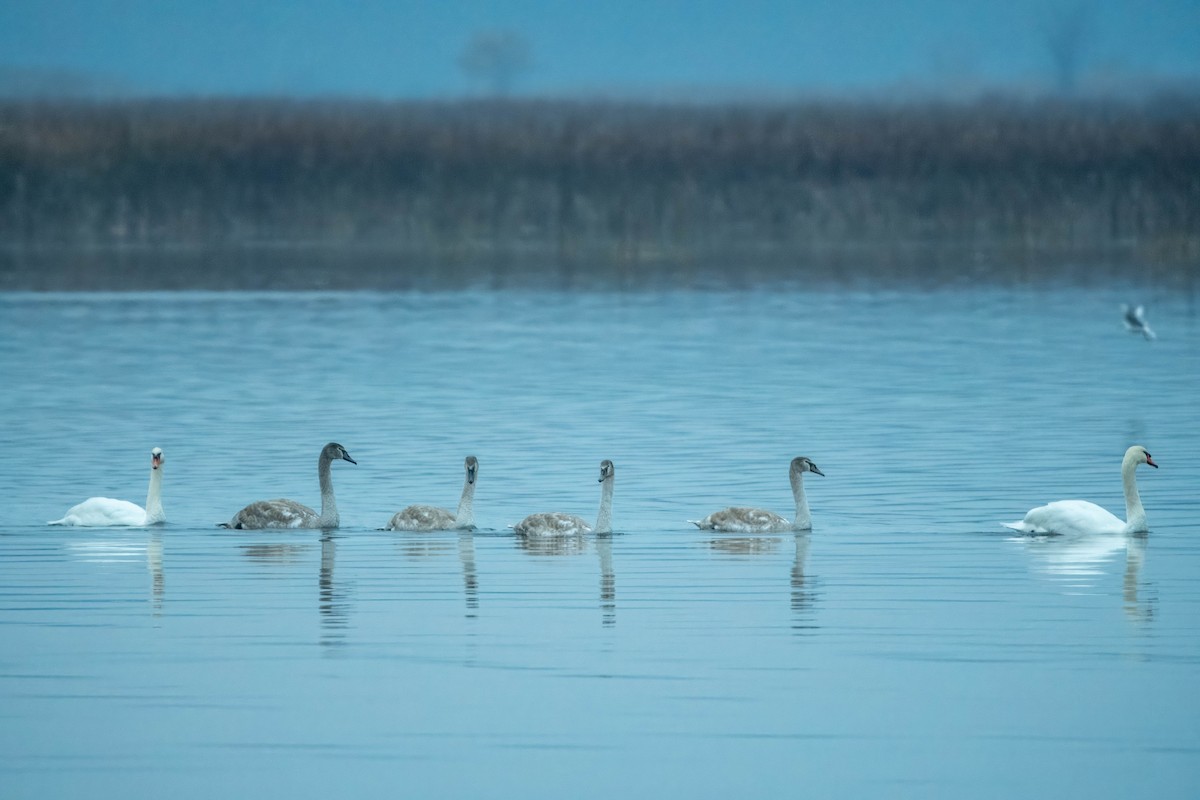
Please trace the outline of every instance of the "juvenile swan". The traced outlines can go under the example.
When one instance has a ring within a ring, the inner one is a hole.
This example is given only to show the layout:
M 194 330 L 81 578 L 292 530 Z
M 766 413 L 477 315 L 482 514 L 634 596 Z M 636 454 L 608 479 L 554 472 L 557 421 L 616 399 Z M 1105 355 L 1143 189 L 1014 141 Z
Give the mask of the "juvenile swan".
M 131 502 L 103 497 L 93 497 L 69 509 L 63 518 L 48 522 L 49 525 L 61 525 L 99 527 L 122 526 L 147 526 L 166 522 L 161 499 L 161 490 L 164 459 L 162 450 L 155 446 L 151 451 L 151 468 L 149 486 L 145 509 Z
M 1044 534 L 1078 534 L 1139 533 L 1148 531 L 1146 515 L 1136 485 L 1135 472 L 1138 465 L 1147 464 L 1152 467 L 1158 467 L 1144 447 L 1135 445 L 1128 448 L 1123 458 L 1121 468 L 1126 508 L 1126 520 L 1122 520 L 1103 508 L 1090 502 L 1079 500 L 1058 501 L 1031 509 L 1020 522 L 1002 523 L 1005 527 L 1025 533 Z
M 475 456 L 467 456 L 464 462 L 465 480 L 457 511 L 453 514 L 443 508 L 427 505 L 411 505 L 394 515 L 384 530 L 423 531 L 437 531 L 455 529 L 467 529 L 474 528 L 473 501 L 478 470 L 478 462 Z
M 768 510 L 743 507 L 731 507 L 715 512 L 700 520 L 688 520 L 700 528 L 727 532 L 752 533 L 781 532 L 791 530 L 807 530 L 811 528 L 811 515 L 803 486 L 802 473 L 809 472 L 825 476 L 815 464 L 807 457 L 796 457 L 791 461 L 789 475 L 796 506 L 794 522 L 790 522 L 781 516 Z
M 336 443 L 329 443 L 321 451 L 318 463 L 318 472 L 321 495 L 321 511 L 319 515 L 309 507 L 288 499 L 278 499 L 254 502 L 240 510 L 228 523 L 220 523 L 218 527 L 244 529 L 285 528 L 318 528 L 325 529 L 338 527 L 340 522 L 331 477 L 331 462 L 340 459 L 356 464 L 343 447 Z
M 523 536 L 569 536 L 590 533 L 612 533 L 612 503 L 614 479 L 614 466 L 612 461 L 605 459 L 600 463 L 600 476 L 599 480 L 602 485 L 602 495 L 596 523 L 594 527 L 578 516 L 558 512 L 540 513 L 529 515 L 513 527 L 516 533 Z

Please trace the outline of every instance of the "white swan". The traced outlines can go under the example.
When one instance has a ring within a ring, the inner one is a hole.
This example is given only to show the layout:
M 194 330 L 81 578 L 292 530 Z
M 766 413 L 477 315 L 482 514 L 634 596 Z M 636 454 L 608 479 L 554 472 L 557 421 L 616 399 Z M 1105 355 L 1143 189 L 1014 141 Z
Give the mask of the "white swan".
M 161 500 L 161 490 L 164 459 L 162 450 L 156 447 L 151 450 L 151 472 L 145 509 L 131 502 L 103 497 L 93 497 L 69 509 L 63 518 L 46 523 L 50 525 L 84 526 L 93 527 L 132 526 L 138 527 L 164 523 L 165 515 Z
M 329 443 L 321 451 L 318 463 L 318 472 L 321 495 L 321 511 L 318 515 L 313 509 L 291 500 L 281 499 L 254 502 L 237 512 L 229 523 L 219 523 L 218 527 L 244 529 L 285 528 L 337 528 L 340 521 L 331 478 L 331 462 L 341 459 L 356 464 L 343 447 L 336 443 Z
M 809 472 L 824 476 L 823 472 L 807 457 L 796 457 L 790 462 L 789 477 L 795 501 L 795 517 L 793 523 L 769 510 L 744 507 L 731 507 L 715 512 L 700 520 L 687 520 L 701 529 L 745 533 L 763 533 L 793 530 L 807 530 L 811 528 L 811 515 L 803 486 L 802 473 Z
M 1156 339 L 1156 335 L 1145 320 L 1144 313 L 1144 308 L 1141 304 L 1134 307 L 1124 304 L 1122 304 L 1123 321 L 1127 330 L 1132 333 L 1140 333 L 1147 340 L 1152 340 Z
M 1138 465 L 1145 464 L 1157 468 L 1149 453 L 1141 446 L 1135 445 L 1128 448 L 1123 458 L 1121 471 L 1126 505 L 1126 520 L 1122 520 L 1098 505 L 1083 500 L 1071 500 L 1059 501 L 1031 509 L 1022 521 L 1002 524 L 1011 529 L 1025 533 L 1042 534 L 1103 534 L 1144 532 L 1148 530 L 1146 516 L 1136 485 L 1135 472 Z
M 464 462 L 466 476 L 457 511 L 453 514 L 443 508 L 427 505 L 410 505 L 393 516 L 385 530 L 423 531 L 438 531 L 454 529 L 468 529 L 474 527 L 473 506 L 476 479 L 478 472 L 478 462 L 475 456 L 467 456 Z
M 601 501 L 595 526 L 590 525 L 580 517 L 564 513 L 554 512 L 531 514 L 513 527 L 516 533 L 523 536 L 571 536 L 589 533 L 612 533 L 612 503 L 614 479 L 614 466 L 612 461 L 605 459 L 600 463 L 600 476 L 599 480 L 602 485 Z

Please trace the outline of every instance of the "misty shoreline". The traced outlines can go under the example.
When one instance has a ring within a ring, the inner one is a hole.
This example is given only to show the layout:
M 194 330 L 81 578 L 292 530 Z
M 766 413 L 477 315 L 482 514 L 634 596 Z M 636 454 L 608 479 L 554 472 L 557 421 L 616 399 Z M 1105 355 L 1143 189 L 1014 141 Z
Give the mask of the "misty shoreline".
M 1091 250 L 928 242 L 864 246 L 844 243 L 782 251 L 762 247 L 748 251 L 663 254 L 634 261 L 597 254 L 564 261 L 555 250 L 531 248 L 451 253 L 426 253 L 372 245 L 351 246 L 293 243 L 242 246 L 0 247 L 0 292 L 179 291 L 309 291 L 313 290 L 446 291 L 487 289 L 576 290 L 750 289 L 767 287 L 827 289 L 888 288 L 950 288 L 967 286 L 1042 287 L 1106 285 L 1138 287 L 1155 286 L 1194 293 L 1200 277 L 1197 258 L 1157 258 L 1130 244 Z
M 0 102 L 0 290 L 415 288 L 421 287 L 736 285 L 793 281 L 851 285 L 859 281 L 935 284 L 964 280 L 1010 283 L 1110 279 L 1191 284 L 1200 255 L 1200 101 L 1160 96 L 1141 103 L 985 100 L 967 104 L 662 105 L 563 101 L 502 101 L 378 103 L 216 99 L 112 102 Z

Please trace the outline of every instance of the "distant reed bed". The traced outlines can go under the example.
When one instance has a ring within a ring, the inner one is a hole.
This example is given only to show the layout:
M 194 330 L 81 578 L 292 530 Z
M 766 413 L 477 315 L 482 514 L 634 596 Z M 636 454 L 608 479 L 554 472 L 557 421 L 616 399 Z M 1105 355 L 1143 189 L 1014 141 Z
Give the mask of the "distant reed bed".
M 29 264 L 33 253 L 64 250 L 166 252 L 204 248 L 358 248 L 399 255 L 371 271 L 405 270 L 410 263 L 493 269 L 517 262 L 562 270 L 581 265 L 625 272 L 668 267 L 671 275 L 697 264 L 787 264 L 816 260 L 883 269 L 907 253 L 941 249 L 994 263 L 1080 258 L 1147 260 L 1172 269 L 1192 269 L 1200 255 L 1200 100 L 1160 97 L 1140 103 L 983 100 L 968 104 L 886 104 L 824 103 L 671 106 L 595 101 L 366 102 L 203 99 L 93 103 L 11 102 L 0 104 L 0 244 L 9 263 Z M 203 259 L 192 259 L 179 268 L 204 270 Z

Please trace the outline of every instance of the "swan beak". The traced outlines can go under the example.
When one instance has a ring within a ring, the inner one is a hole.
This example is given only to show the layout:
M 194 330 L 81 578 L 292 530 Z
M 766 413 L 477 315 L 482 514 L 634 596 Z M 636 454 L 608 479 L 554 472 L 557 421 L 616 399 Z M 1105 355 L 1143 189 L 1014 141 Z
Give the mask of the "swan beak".
M 467 480 L 469 484 L 473 484 L 475 482 L 475 478 L 476 474 L 474 469 L 467 469 Z
M 152 469 L 157 469 L 161 466 L 162 462 L 162 457 L 159 455 L 152 455 Z
M 824 477 L 824 473 L 815 465 L 810 465 L 810 471 L 820 476 Z
M 344 453 L 343 456 L 343 460 L 345 460 L 351 463 L 356 465 L 357 463 L 355 460 L 350 457 L 348 453 Z
M 1151 458 L 1147 453 L 1146 462 L 1150 467 L 1158 468 L 1158 466 Z

